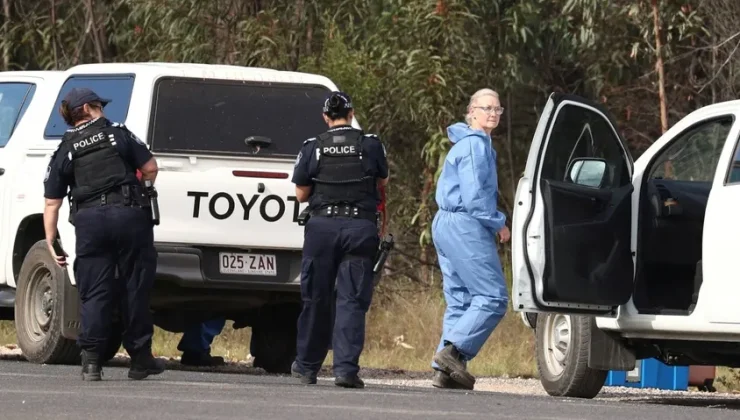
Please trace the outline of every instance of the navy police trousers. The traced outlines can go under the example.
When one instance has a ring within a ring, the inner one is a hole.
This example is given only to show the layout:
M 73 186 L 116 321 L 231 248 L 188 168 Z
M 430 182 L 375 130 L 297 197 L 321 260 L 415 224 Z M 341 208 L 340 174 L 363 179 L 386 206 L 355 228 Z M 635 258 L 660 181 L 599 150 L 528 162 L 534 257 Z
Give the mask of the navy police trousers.
M 77 342 L 82 349 L 103 355 L 111 329 L 112 311 L 116 306 L 120 309 L 124 329 L 123 346 L 132 357 L 141 350 L 150 350 L 153 331 L 153 322 L 149 307 L 151 290 L 155 276 L 157 255 L 153 243 L 153 225 L 146 209 L 116 205 L 108 205 L 99 207 L 80 209 L 75 216 L 76 252 L 74 271 L 81 302 L 81 330 Z
M 301 280 L 301 291 L 303 306 L 298 322 L 297 347 L 297 366 L 304 374 L 317 375 L 332 344 L 333 354 L 333 372 L 336 377 L 351 377 L 358 373 L 360 356 L 363 349 L 365 337 L 365 318 L 371 303 L 373 291 L 373 262 L 379 243 L 379 238 L 376 224 L 371 220 L 315 216 L 310 218 L 305 227 Z M 336 286 L 336 301 L 334 301 L 334 290 Z

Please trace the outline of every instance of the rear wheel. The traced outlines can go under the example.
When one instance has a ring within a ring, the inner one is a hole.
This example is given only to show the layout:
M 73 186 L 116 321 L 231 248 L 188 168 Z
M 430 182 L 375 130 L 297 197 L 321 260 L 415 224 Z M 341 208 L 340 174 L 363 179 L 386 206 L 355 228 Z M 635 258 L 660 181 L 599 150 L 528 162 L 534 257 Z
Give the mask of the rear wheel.
M 18 344 L 25 358 L 30 362 L 42 364 L 80 364 L 80 351 L 75 341 L 62 337 L 62 310 L 65 282 L 68 281 L 64 270 L 55 263 L 48 250 L 45 241 L 41 240 L 34 244 L 25 256 L 19 275 L 16 294 L 15 322 Z
M 590 332 L 591 324 L 595 320 L 591 317 L 566 315 L 553 313 L 537 315 L 536 328 L 536 353 L 537 365 L 542 385 L 549 395 L 584 398 L 593 398 L 599 393 L 605 382 L 608 371 L 593 369 L 588 367 L 588 356 L 591 336 Z
M 262 310 L 257 320 L 252 327 L 250 351 L 254 359 L 253 365 L 263 369 L 269 373 L 290 373 L 292 363 L 295 359 L 296 353 L 297 320 L 301 309 L 300 304 L 282 304 L 268 307 Z

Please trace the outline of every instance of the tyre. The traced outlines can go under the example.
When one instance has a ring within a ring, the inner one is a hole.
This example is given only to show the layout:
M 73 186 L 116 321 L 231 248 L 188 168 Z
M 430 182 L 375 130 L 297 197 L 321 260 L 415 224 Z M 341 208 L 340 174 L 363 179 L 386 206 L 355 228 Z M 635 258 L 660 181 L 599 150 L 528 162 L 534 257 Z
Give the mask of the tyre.
M 65 282 L 68 281 L 65 270 L 58 266 L 50 254 L 44 240 L 35 243 L 26 255 L 20 270 L 16 292 L 15 323 L 18 344 L 25 358 L 30 362 L 42 364 L 80 364 L 80 351 L 75 341 L 62 337 L 62 311 Z
M 270 373 L 289 374 L 297 352 L 296 346 L 297 324 L 297 319 L 300 312 L 300 305 L 291 304 L 268 307 L 260 315 L 258 320 L 252 327 L 250 347 L 251 354 L 254 358 L 253 366 L 261 368 Z
M 590 330 L 594 318 L 585 316 L 574 316 L 552 313 L 538 315 L 536 325 L 536 361 L 541 383 L 548 394 L 552 396 L 558 396 L 584 398 L 593 398 L 599 393 L 605 382 L 608 371 L 589 368 L 588 363 L 589 347 L 591 335 Z

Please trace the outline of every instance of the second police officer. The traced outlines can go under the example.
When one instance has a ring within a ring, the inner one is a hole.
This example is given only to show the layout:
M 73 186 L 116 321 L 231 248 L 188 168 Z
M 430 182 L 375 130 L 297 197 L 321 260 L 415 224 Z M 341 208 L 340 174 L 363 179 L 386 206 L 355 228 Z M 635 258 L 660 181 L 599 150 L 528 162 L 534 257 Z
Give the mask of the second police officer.
M 59 265 L 66 266 L 66 255 L 60 246 L 55 250 L 59 209 L 70 188 L 76 240 L 74 271 L 81 303 L 81 330 L 77 342 L 82 351 L 82 379 L 87 380 L 101 380 L 103 357 L 111 327 L 112 309 L 120 304 L 124 327 L 123 346 L 132 358 L 128 378 L 141 379 L 164 371 L 164 363 L 154 358 L 151 352 L 153 321 L 149 310 L 150 292 L 154 279 L 157 257 L 153 242 L 153 224 L 146 192 L 135 175 L 138 168 L 145 179 L 154 182 L 158 170 L 156 162 L 146 145 L 123 125 L 109 121 L 103 114 L 103 108 L 111 101 L 100 97 L 91 90 L 74 88 L 66 95 L 59 110 L 69 127 L 51 158 L 45 178 L 45 199 L 44 222 L 47 246 Z
M 324 103 L 323 117 L 330 129 L 317 137 L 305 141 L 296 160 L 292 181 L 296 186 L 296 195 L 299 202 L 308 202 L 310 218 L 305 226 L 301 280 L 303 308 L 298 320 L 297 357 L 292 366 L 293 375 L 299 377 L 304 384 L 316 384 L 318 373 L 327 355 L 329 346 L 333 346 L 333 370 L 337 387 L 361 388 L 365 385 L 359 377 L 359 359 L 364 346 L 366 314 L 370 306 L 373 292 L 373 263 L 379 244 L 376 210 L 380 199 L 377 187 L 386 185 L 388 180 L 388 167 L 384 147 L 377 136 L 365 133 L 350 126 L 354 115 L 350 97 L 342 92 L 334 92 Z M 334 322 L 332 320 L 335 286 L 336 290 L 336 312 Z

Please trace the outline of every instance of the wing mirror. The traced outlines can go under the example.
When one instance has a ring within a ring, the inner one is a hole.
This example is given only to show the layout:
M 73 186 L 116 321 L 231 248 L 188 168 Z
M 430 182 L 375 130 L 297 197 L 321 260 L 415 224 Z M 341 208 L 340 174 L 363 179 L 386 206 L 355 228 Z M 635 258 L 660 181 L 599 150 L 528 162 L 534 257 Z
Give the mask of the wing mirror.
M 596 158 L 577 158 L 571 162 L 566 176 L 566 180 L 578 185 L 598 188 L 602 187 L 606 178 L 607 168 L 605 160 Z

